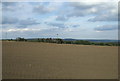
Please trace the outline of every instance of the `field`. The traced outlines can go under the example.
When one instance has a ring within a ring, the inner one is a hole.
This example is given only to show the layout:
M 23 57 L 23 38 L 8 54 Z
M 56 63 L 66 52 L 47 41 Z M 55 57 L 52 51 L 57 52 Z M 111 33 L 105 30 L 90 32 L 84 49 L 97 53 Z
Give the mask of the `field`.
M 3 76 L 2 74 L 3 79 L 117 79 L 118 77 L 118 47 L 114 46 L 98 46 L 86 45 L 58 44 L 45 43 L 33 42 L 3 42 L 3 46 L 2 50 L 3 54 L 2 55 L 3 63 L 2 70 Z

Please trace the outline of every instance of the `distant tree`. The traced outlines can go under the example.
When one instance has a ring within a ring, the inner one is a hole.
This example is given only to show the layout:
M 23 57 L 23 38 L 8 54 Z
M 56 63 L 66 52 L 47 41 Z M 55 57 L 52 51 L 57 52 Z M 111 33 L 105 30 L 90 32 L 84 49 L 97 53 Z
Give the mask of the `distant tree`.
M 44 38 L 43 39 L 42 37 L 41 42 L 44 42 Z
M 40 39 L 38 37 L 37 41 L 40 42 Z
M 56 43 L 61 44 L 65 42 L 63 40 L 58 38 L 57 40 L 56 38 Z
M 26 39 L 19 37 L 15 39 L 17 40 L 15 41 L 26 41 Z
M 106 44 L 102 43 L 99 43 L 99 45 L 103 45 L 102 46 Z
M 80 40 L 78 40 L 73 43 L 78 44 L 88 45 L 92 44 L 88 41 Z
M 65 44 L 72 44 L 72 41 L 64 41 Z M 75 44 L 75 43 L 74 42 L 74 44 Z

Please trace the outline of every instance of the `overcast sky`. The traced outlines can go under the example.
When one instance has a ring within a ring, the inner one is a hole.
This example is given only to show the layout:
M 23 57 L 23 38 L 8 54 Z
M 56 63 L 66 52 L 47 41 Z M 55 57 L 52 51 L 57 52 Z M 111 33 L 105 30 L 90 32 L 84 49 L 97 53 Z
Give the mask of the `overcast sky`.
M 117 39 L 118 37 L 118 3 L 116 2 L 3 2 L 2 5 L 2 34 L 3 38 L 12 38 L 20 37 L 29 38 L 44 38 L 49 37 L 53 38 L 57 37 L 57 33 L 59 38 L 64 38 L 83 39 Z M 7 37 L 6 37 L 6 33 L 7 33 Z

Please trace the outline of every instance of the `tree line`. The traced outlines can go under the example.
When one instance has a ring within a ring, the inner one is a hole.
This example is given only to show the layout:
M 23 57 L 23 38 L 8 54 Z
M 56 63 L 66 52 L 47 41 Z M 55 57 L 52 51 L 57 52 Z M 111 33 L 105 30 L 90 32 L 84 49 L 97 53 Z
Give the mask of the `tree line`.
M 68 41 L 58 38 L 43 38 L 31 39 L 27 39 L 19 37 L 13 40 L 13 39 L 8 40 L 11 41 L 22 41 L 35 42 L 42 42 L 51 43 L 64 44 L 72 44 L 85 45 L 94 45 L 107 46 L 120 46 L 120 43 L 118 42 L 104 42 L 106 43 L 100 42 L 92 42 L 84 40 L 80 40 Z

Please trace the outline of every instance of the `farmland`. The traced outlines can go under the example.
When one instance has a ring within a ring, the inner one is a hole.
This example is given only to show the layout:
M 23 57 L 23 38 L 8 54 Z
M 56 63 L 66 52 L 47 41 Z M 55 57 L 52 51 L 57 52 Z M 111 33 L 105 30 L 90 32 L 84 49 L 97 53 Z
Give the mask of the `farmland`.
M 40 42 L 21 42 L 5 41 L 3 42 L 2 55 L 3 63 L 2 70 L 3 76 L 2 74 L 3 79 L 117 79 L 118 77 L 118 47 L 116 46 L 99 46 L 85 45 L 65 44 L 44 43 Z

